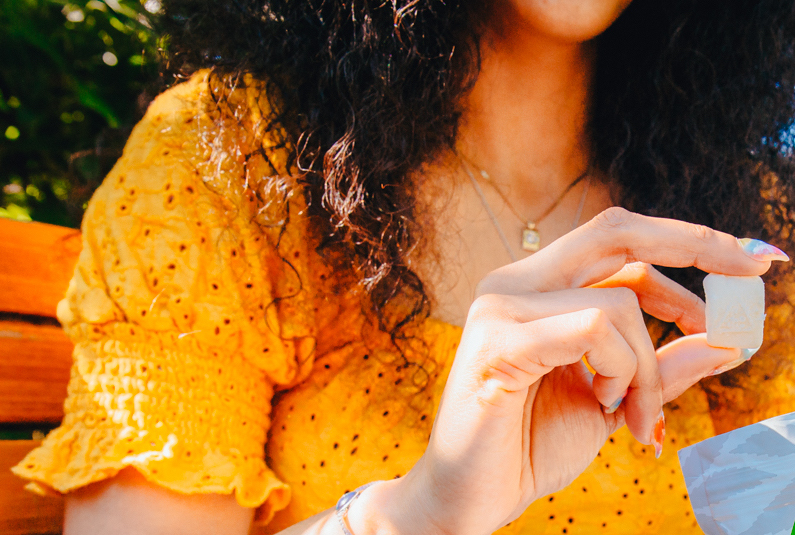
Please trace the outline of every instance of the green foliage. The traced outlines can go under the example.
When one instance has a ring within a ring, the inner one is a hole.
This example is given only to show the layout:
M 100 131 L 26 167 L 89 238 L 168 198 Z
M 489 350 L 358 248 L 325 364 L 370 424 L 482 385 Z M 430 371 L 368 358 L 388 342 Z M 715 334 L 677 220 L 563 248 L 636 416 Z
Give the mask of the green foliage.
M 52 430 L 55 426 L 46 424 L 42 425 L 32 424 L 24 424 L 20 425 L 4 425 L 0 430 L 0 441 L 11 440 L 43 440 L 47 433 Z
M 121 153 L 121 148 L 147 99 L 144 92 L 157 78 L 157 43 L 145 16 L 160 9 L 158 0 L 147 0 L 143 5 L 137 0 L 0 0 L 0 216 L 35 220 L 69 226 L 77 226 L 88 198 Z

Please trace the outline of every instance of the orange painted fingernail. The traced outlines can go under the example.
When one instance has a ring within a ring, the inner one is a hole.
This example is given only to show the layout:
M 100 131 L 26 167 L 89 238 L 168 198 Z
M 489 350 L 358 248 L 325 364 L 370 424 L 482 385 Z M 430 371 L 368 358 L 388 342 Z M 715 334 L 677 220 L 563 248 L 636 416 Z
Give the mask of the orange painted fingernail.
M 663 447 L 663 442 L 665 435 L 665 419 L 663 410 L 661 410 L 658 418 L 654 426 L 652 433 L 651 441 L 654 446 L 656 459 L 661 456 Z

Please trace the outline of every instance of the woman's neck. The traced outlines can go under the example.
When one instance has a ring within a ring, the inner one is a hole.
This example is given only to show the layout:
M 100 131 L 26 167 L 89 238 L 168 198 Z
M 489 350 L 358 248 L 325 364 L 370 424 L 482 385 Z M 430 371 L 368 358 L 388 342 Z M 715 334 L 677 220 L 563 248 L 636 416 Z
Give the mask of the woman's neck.
M 512 22 L 503 29 L 496 28 L 482 39 L 482 71 L 468 99 L 458 138 L 458 151 L 465 158 L 490 174 L 494 186 L 510 198 L 510 211 L 493 187 L 484 185 L 480 196 L 461 169 L 458 160 L 448 160 L 429 176 L 439 188 L 425 188 L 429 214 L 433 214 L 437 261 L 419 263 L 420 274 L 428 283 L 434 307 L 433 317 L 463 326 L 478 281 L 491 271 L 512 260 L 496 230 L 499 225 L 515 255 L 520 258 L 529 254 L 521 248 L 522 231 L 528 219 L 537 218 L 553 204 L 570 183 L 586 169 L 591 160 L 587 132 L 590 92 L 595 53 L 592 43 L 578 44 L 556 42 Z M 543 246 L 570 230 L 576 221 L 586 221 L 611 204 L 609 190 L 598 180 L 590 180 L 590 190 L 583 184 L 574 189 L 538 226 Z M 488 202 L 497 220 L 496 224 L 485 208 Z M 512 208 L 525 217 L 517 221 Z
M 531 28 L 521 26 L 508 16 L 509 23 L 493 23 L 482 40 L 482 70 L 472 91 L 468 97 L 459 135 L 459 150 L 469 160 L 490 174 L 495 182 L 514 198 L 516 208 L 531 215 L 542 210 L 557 198 L 570 182 L 587 168 L 590 158 L 587 128 L 595 55 L 594 43 L 565 43 L 543 35 Z

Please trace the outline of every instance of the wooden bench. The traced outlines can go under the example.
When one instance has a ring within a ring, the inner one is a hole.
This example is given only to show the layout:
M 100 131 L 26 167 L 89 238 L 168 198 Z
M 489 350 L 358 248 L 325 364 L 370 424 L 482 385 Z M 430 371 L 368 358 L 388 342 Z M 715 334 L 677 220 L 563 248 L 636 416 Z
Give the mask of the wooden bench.
M 7 435 L 15 432 L 54 428 L 63 417 L 63 407 L 71 362 L 72 344 L 61 329 L 55 317 L 57 302 L 64 296 L 81 248 L 80 231 L 45 224 L 20 222 L 0 218 L 0 431 Z M 8 470 L 38 444 L 38 440 L 0 440 L 0 533 L 6 535 L 61 534 L 63 519 L 63 499 L 37 496 L 24 490 L 24 483 Z

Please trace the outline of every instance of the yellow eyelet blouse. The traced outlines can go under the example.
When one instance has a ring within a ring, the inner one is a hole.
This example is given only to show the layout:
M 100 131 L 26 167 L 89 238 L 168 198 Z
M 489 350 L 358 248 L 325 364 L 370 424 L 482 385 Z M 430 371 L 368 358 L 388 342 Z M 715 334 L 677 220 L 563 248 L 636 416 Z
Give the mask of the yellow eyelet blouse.
M 211 98 L 212 77 L 204 72 L 158 96 L 132 134 L 123 155 L 90 202 L 83 224 L 84 247 L 65 299 L 58 306 L 58 317 L 76 346 L 63 423 L 13 470 L 36 492 L 66 492 L 113 475 L 131 465 L 152 482 L 181 493 L 234 493 L 241 506 L 256 507 L 259 532 L 273 533 L 333 505 L 341 494 L 372 480 L 401 477 L 424 451 L 444 383 L 461 335 L 460 328 L 430 319 L 414 326 L 399 349 L 373 324 L 360 291 L 334 269 L 334 259 L 317 252 L 318 243 L 299 189 L 288 187 L 288 147 L 280 131 L 267 129 L 270 108 L 263 92 L 252 81 L 217 102 Z M 532 505 L 521 518 L 499 532 L 507 534 L 698 533 L 677 461 L 677 449 L 720 432 L 795 409 L 792 288 L 779 281 L 768 310 L 766 345 L 757 357 L 734 373 L 744 388 L 722 387 L 718 378 L 691 389 L 666 409 L 668 432 L 662 457 L 655 461 L 653 448 L 636 443 L 624 428 L 611 437 L 588 470 L 569 487 Z

